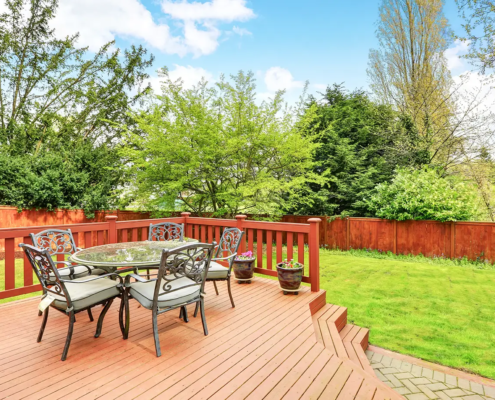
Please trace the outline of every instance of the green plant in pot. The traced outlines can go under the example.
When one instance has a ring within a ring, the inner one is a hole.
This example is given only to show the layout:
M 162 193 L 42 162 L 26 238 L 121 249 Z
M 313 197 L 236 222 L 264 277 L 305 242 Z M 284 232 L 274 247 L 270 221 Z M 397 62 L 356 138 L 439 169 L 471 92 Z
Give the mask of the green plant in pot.
M 249 251 L 237 256 L 236 257 L 233 264 L 234 276 L 235 278 L 240 284 L 245 282 L 250 284 L 253 277 L 254 271 L 254 263 L 256 258 L 253 255 L 252 251 Z
M 293 260 L 292 258 L 289 262 L 287 259 L 277 264 L 277 274 L 280 286 L 283 291 L 284 295 L 289 293 L 293 293 L 297 295 L 301 284 L 304 266 L 300 263 Z

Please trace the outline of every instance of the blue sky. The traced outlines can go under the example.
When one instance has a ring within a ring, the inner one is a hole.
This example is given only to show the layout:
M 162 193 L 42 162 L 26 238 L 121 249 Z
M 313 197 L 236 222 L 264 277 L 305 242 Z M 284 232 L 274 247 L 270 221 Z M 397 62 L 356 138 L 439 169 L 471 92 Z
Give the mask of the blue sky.
M 221 73 L 232 74 L 241 69 L 255 72 L 261 97 L 285 87 L 289 101 L 297 99 L 304 81 L 310 81 L 310 91 L 322 90 L 327 84 L 344 82 L 348 89 L 360 88 L 369 89 L 366 72 L 369 49 L 378 47 L 375 32 L 381 0 L 197 0 L 62 0 L 55 24 L 56 31 L 65 34 L 81 31 L 80 44 L 95 50 L 106 41 L 115 39 L 118 47 L 124 48 L 132 43 L 145 45 L 156 56 L 155 67 L 149 72 L 154 76 L 156 68 L 167 65 L 175 78 L 182 77 L 189 86 L 203 75 L 213 82 Z M 455 31 L 461 30 L 455 0 L 446 0 L 445 13 Z M 464 50 L 454 44 L 450 56 L 455 57 Z M 458 61 L 452 65 L 461 72 L 467 68 L 465 63 Z M 157 78 L 150 80 L 156 86 Z

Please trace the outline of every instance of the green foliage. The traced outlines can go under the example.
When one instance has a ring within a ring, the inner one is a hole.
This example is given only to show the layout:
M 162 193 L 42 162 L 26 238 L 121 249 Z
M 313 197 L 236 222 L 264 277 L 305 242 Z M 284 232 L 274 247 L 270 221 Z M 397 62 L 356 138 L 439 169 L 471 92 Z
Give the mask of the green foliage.
M 379 183 L 388 181 L 392 178 L 394 169 L 399 165 L 414 165 L 422 163 L 422 154 L 409 151 L 410 145 L 418 136 L 409 120 L 395 112 L 388 106 L 375 104 L 364 91 L 347 92 L 342 85 L 334 85 L 327 88 L 322 100 L 313 99 L 308 105 L 307 113 L 316 113 L 316 117 L 303 127 L 303 133 L 314 138 L 320 145 L 315 152 L 315 174 L 329 178 L 324 184 L 311 183 L 302 191 L 298 193 L 299 199 L 289 211 L 296 214 L 319 215 L 329 215 L 340 214 L 366 216 L 366 210 L 359 201 Z
M 185 209 L 199 213 L 212 212 L 217 216 L 233 216 L 238 212 L 277 215 L 290 200 L 290 195 L 309 182 L 321 182 L 322 178 L 311 171 L 313 164 L 312 157 L 316 147 L 310 137 L 301 137 L 297 128 L 303 129 L 312 116 L 310 110 L 296 125 L 292 120 L 291 111 L 283 109 L 282 92 L 276 94 L 274 98 L 266 102 L 257 103 L 253 74 L 240 72 L 229 81 L 223 78 L 212 87 L 204 80 L 192 89 L 183 89 L 181 81 L 174 82 L 170 80 L 167 69 L 162 69 L 161 74 L 163 79 L 162 93 L 152 111 L 134 114 L 140 133 L 129 131 L 128 137 L 129 144 L 122 153 L 132 166 L 128 171 L 131 184 L 129 191 L 137 203 L 148 209 L 166 209 L 175 205 L 177 198 Z
M 377 186 L 374 194 L 363 201 L 363 205 L 367 207 L 374 216 L 381 218 L 401 220 L 426 220 L 449 221 L 477 220 L 478 215 L 478 205 L 474 188 L 462 182 L 454 176 L 442 177 L 438 170 L 426 168 L 422 169 L 399 169 L 391 183 L 382 183 Z
M 127 113 L 131 106 L 138 104 L 145 92 L 135 89 L 147 76 L 145 69 L 151 65 L 152 59 L 146 57 L 146 50 L 141 47 L 133 47 L 123 53 L 111 50 L 112 42 L 105 45 L 95 54 L 89 54 L 87 49 L 77 48 L 77 35 L 59 39 L 49 25 L 57 10 L 57 0 L 13 0 L 6 3 L 8 11 L 0 16 L 0 164 L 0 203 L 20 207 L 52 208 L 83 207 L 90 215 L 96 208 L 108 208 L 111 204 L 111 191 L 117 187 L 121 174 L 108 169 L 118 169 L 120 165 L 116 147 L 122 131 L 114 123 L 132 126 L 132 121 Z

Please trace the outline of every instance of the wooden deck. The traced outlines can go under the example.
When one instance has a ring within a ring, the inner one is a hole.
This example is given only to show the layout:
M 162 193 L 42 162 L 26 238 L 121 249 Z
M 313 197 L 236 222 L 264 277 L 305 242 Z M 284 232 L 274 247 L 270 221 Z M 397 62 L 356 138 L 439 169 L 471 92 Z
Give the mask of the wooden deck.
M 203 336 L 201 319 L 192 317 L 193 306 L 190 310 L 190 323 L 185 323 L 178 318 L 179 310 L 159 316 L 162 357 L 155 357 L 151 325 L 151 313 L 131 300 L 131 323 L 129 340 L 123 341 L 118 325 L 117 316 L 118 304 L 114 304 L 107 314 L 100 339 L 93 338 L 100 307 L 94 311 L 95 322 L 90 322 L 86 313 L 78 314 L 67 362 L 60 359 L 68 325 L 67 316 L 51 311 L 42 343 L 35 343 L 41 320 L 37 315 L 37 299 L 10 303 L 0 307 L 0 398 L 19 399 L 135 399 L 190 399 L 282 399 L 399 399 L 403 398 L 376 378 L 364 353 L 368 337 L 368 330 L 347 324 L 347 309 L 325 303 L 325 292 L 311 293 L 307 287 L 297 296 L 283 296 L 276 281 L 258 278 L 250 285 L 233 285 L 236 308 L 231 308 L 224 283 L 219 284 L 220 295 L 216 296 L 212 287 L 207 286 L 206 308 L 209 336 Z

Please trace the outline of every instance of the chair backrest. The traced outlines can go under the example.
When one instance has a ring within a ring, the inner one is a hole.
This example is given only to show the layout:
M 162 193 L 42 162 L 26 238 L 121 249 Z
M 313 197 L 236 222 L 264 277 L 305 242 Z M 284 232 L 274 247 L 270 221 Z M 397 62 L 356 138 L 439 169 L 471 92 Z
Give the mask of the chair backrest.
M 173 249 L 165 249 L 163 250 L 154 293 L 153 303 L 153 307 L 156 308 L 160 296 L 190 287 L 200 287 L 200 293 L 204 293 L 204 285 L 216 242 L 211 244 L 203 243 L 195 243 L 186 245 Z M 178 288 L 174 286 L 173 282 L 183 278 L 188 278 L 192 281 L 186 286 L 182 285 Z
M 50 256 L 61 254 L 73 254 L 78 250 L 70 229 L 66 230 L 49 229 L 38 233 L 39 234 L 29 234 L 32 240 L 33 246 L 41 250 L 47 250 Z
M 65 297 L 69 308 L 72 307 L 70 298 L 63 281 L 62 283 L 61 278 L 57 268 L 54 263 L 48 250 L 43 250 L 36 248 L 33 246 L 22 243 L 19 245 L 23 250 L 44 290 L 44 291 L 52 293 L 59 296 Z
M 179 224 L 168 222 L 157 224 L 150 224 L 148 241 L 159 241 L 178 240 L 182 241 L 184 238 L 184 224 Z
M 227 252 L 227 257 L 237 253 L 242 238 L 244 234 L 244 232 L 237 228 L 226 228 L 223 232 L 221 239 L 215 254 L 213 258 L 218 258 L 223 257 Z

